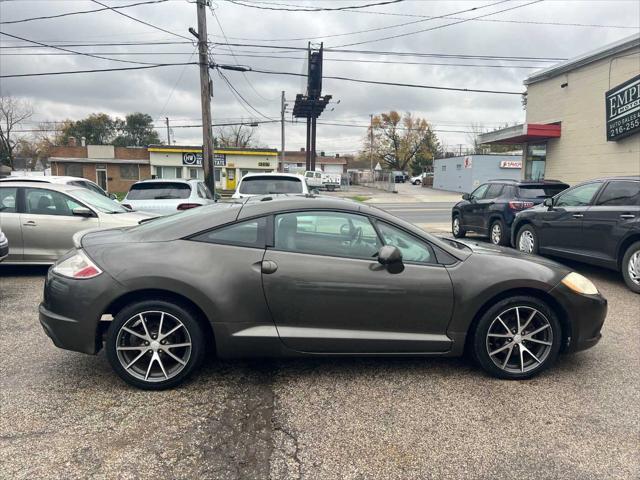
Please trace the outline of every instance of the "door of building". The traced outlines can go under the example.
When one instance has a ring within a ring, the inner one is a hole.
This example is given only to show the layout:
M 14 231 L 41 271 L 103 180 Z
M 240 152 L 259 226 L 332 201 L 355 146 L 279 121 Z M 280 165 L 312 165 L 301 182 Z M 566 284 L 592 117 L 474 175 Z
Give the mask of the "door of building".
M 227 180 L 226 184 L 227 190 L 235 190 L 236 186 L 236 173 L 235 169 L 227 169 Z
M 104 191 L 108 191 L 108 182 L 106 165 L 98 164 L 96 167 L 96 182 Z

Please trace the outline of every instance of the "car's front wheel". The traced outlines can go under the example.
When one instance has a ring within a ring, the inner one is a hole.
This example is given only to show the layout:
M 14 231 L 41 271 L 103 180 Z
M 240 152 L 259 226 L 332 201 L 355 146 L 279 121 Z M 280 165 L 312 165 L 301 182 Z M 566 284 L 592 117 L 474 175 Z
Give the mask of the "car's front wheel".
M 452 233 L 455 238 L 464 238 L 466 234 L 466 231 L 462 226 L 459 215 L 455 215 L 452 219 Z
M 621 266 L 623 277 L 628 288 L 636 293 L 640 293 L 640 241 L 634 243 L 628 247 L 624 255 Z
M 414 181 L 414 185 L 420 185 L 422 183 L 420 179 L 418 179 Z
M 179 305 L 163 301 L 150 300 L 135 303 L 126 307 L 116 315 L 109 329 L 106 341 L 106 350 L 108 359 L 115 372 L 126 382 L 139 388 L 151 390 L 160 390 L 174 387 L 183 382 L 201 363 L 204 357 L 205 348 L 203 332 L 193 312 Z
M 516 237 L 515 246 L 518 250 L 524 253 L 533 254 L 537 254 L 539 245 L 538 240 L 537 233 L 535 229 L 532 225 L 527 224 L 520 229 Z
M 487 372 L 496 377 L 507 379 L 522 379 L 529 378 L 541 372 L 552 365 L 558 356 L 562 339 L 562 331 L 556 315 L 548 305 L 535 297 L 525 296 L 517 296 L 500 301 L 487 310 L 480 319 L 476 326 L 473 338 L 473 352 L 477 361 Z

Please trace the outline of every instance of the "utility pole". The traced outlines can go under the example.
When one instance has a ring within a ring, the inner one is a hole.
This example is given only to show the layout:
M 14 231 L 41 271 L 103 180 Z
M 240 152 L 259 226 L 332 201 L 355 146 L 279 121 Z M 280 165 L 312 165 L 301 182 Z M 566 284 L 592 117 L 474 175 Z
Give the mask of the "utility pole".
M 281 150 L 280 167 L 277 171 L 284 172 L 285 152 L 285 111 L 286 107 L 285 98 L 285 91 L 282 91 L 281 96 Z
M 203 137 L 203 166 L 206 183 L 215 199 L 215 182 L 213 158 L 213 142 L 212 125 L 211 106 L 212 88 L 209 71 L 208 47 L 207 40 L 206 7 L 209 0 L 197 0 L 197 17 L 198 29 L 197 33 L 199 56 L 202 119 Z
M 370 150 L 369 154 L 370 158 L 370 164 L 371 176 L 372 182 L 374 179 L 373 158 L 373 124 L 372 120 L 373 118 L 373 114 L 370 114 Z
M 166 128 L 167 134 L 167 145 L 171 145 L 170 130 L 169 118 L 167 117 L 165 117 Z

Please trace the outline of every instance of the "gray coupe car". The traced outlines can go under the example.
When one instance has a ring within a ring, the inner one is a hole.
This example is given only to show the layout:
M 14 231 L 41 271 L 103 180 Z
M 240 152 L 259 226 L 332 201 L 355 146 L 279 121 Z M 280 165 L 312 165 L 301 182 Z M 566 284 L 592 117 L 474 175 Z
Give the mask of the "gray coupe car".
M 309 196 L 258 197 L 241 203 L 203 207 L 136 226 L 88 233 L 76 240 L 76 248 L 60 259 L 48 273 L 39 315 L 42 326 L 58 347 L 95 355 L 104 345 L 112 368 L 128 383 L 144 389 L 162 389 L 178 385 L 199 366 L 209 346 L 222 358 L 337 355 L 402 356 L 458 356 L 468 349 L 488 373 L 506 379 L 524 379 L 549 368 L 559 353 L 585 349 L 598 343 L 608 304 L 590 280 L 552 261 L 501 248 L 439 239 L 379 209 L 351 201 Z

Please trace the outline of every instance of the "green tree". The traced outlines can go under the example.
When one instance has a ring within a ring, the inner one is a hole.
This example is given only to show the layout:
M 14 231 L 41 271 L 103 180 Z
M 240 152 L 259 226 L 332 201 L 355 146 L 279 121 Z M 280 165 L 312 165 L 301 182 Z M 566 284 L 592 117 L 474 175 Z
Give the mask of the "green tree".
M 126 116 L 124 121 L 116 118 L 116 129 L 118 134 L 112 143 L 117 146 L 147 146 L 151 144 L 159 144 L 160 140 L 159 136 L 153 125 L 153 118 L 147 114 L 136 112 Z
M 68 143 L 69 137 L 74 137 L 79 144 L 81 140 L 84 136 L 87 144 L 100 145 L 104 145 L 111 144 L 116 134 L 116 121 L 107 114 L 103 113 L 94 113 L 84 119 L 76 121 L 67 121 L 63 127 L 61 138 L 64 143 Z

